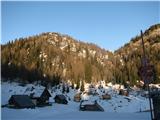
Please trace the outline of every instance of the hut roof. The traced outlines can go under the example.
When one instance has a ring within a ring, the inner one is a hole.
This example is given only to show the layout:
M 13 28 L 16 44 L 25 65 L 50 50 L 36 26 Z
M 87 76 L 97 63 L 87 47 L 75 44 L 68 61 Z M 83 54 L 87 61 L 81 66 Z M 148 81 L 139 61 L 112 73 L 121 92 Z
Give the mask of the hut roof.
M 29 96 L 27 95 L 12 95 L 10 99 L 8 100 L 11 101 L 13 100 L 18 106 L 19 107 L 23 108 L 30 107 L 34 107 L 35 106 L 32 102 Z
M 46 95 L 50 97 L 51 97 L 51 95 L 49 91 L 48 92 L 47 88 L 45 88 L 41 95 L 41 96 L 44 95 L 45 96 Z
M 104 111 L 104 110 L 96 101 L 93 105 L 93 102 L 92 104 L 88 104 L 84 103 L 80 105 L 80 110 L 85 111 Z
M 51 95 L 49 91 L 48 92 L 47 88 L 43 87 L 39 88 L 37 88 L 32 91 L 28 91 L 23 94 L 30 95 L 32 94 L 32 97 L 37 98 L 41 97 L 42 95 L 47 94 L 50 98 L 51 96 Z

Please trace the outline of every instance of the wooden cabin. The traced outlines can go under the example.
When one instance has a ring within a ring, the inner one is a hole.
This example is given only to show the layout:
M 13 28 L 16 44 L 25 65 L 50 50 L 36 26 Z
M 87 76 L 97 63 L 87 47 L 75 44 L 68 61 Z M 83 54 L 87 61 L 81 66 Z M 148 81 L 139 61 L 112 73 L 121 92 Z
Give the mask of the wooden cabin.
M 47 88 L 39 90 L 38 90 L 33 93 L 30 94 L 30 97 L 33 103 L 37 106 L 42 106 L 49 105 L 49 99 L 51 96 L 50 92 L 47 90 Z
M 111 99 L 111 95 L 107 94 L 103 95 L 101 97 L 102 100 L 110 100 Z
M 104 111 L 104 110 L 95 100 L 95 103 L 93 104 L 82 104 L 82 101 L 80 104 L 80 111 Z
M 67 101 L 65 96 L 63 95 L 56 95 L 54 99 L 56 103 L 63 104 L 68 104 L 68 101 Z
M 128 96 L 129 94 L 130 93 L 126 90 L 122 89 L 119 90 L 119 95 L 121 95 Z
M 80 102 L 81 100 L 81 95 L 82 94 L 78 93 L 74 96 L 74 101 L 76 102 Z
M 28 95 L 12 95 L 8 102 L 9 103 L 9 107 L 14 108 L 35 108 L 35 105 L 32 101 Z

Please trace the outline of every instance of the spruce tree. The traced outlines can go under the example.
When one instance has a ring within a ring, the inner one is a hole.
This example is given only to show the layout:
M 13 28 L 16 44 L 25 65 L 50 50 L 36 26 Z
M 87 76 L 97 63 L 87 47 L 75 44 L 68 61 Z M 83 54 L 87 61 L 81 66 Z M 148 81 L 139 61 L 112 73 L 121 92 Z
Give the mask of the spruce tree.
M 87 83 L 91 83 L 92 77 L 92 67 L 90 63 L 88 61 L 85 65 L 85 79 Z
M 67 88 L 66 92 L 69 93 L 69 86 L 67 86 Z
M 77 79 L 76 89 L 78 90 L 80 85 L 79 81 Z
M 65 89 L 65 85 L 63 85 L 62 88 L 62 93 L 64 94 L 66 90 Z
M 74 82 L 72 80 L 71 88 L 74 89 Z
M 82 80 L 81 85 L 80 91 L 82 91 L 82 93 L 85 89 L 84 88 L 84 82 Z

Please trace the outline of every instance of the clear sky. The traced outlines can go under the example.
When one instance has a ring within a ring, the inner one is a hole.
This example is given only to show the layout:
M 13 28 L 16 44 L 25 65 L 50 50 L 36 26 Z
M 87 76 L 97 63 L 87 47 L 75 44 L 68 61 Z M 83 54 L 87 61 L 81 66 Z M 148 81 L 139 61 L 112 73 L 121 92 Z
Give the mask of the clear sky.
M 67 2 L 30 2 L 32 1 L 24 2 L 25 1 L 17 2 L 13 2 L 2 2 L 1 8 L 2 22 L 2 37 L 1 43 L 3 44 L 7 42 L 16 38 L 30 36 L 38 34 L 44 32 L 58 32 L 63 34 L 67 34 L 78 40 L 95 43 L 96 44 L 103 48 L 114 51 L 129 41 L 133 37 L 139 34 L 140 30 L 145 30 L 150 26 L 154 24 L 160 23 L 160 2 L 128 2 Z

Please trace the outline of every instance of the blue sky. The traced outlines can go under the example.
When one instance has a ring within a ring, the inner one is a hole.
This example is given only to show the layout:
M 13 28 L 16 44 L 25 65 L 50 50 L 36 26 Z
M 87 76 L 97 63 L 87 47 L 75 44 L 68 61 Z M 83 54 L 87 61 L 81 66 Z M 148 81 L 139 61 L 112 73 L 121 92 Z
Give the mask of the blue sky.
M 17 2 L 13 2 L 2 2 L 2 14 L 1 12 L 2 18 L 2 38 L 1 43 L 3 44 L 9 41 L 9 40 L 13 40 L 17 38 L 35 35 L 44 32 L 58 32 L 63 34 L 67 34 L 78 40 L 95 43 L 96 44 L 103 48 L 113 51 L 119 48 L 126 43 L 133 37 L 139 34 L 140 30 L 144 30 L 152 25 L 160 22 L 160 2 L 126 2 L 67 2 L 30 2 L 32 1 L 24 2 L 25 1 Z

